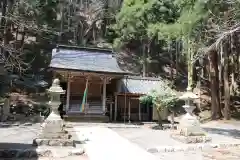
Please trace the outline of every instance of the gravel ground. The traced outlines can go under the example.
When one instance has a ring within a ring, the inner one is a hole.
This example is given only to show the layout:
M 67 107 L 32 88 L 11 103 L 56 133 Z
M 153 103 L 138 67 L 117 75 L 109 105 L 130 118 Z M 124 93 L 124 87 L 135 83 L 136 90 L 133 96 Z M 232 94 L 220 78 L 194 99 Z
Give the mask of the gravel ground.
M 123 137 L 145 149 L 150 148 L 154 148 L 164 146 L 174 146 L 187 145 L 174 140 L 169 136 L 169 131 L 153 130 L 148 127 L 142 127 L 140 128 L 126 128 L 128 129 L 120 128 L 113 128 L 113 130 Z M 224 160 L 222 159 L 231 160 L 240 160 L 240 148 L 235 148 L 217 149 L 211 148 L 213 149 L 191 151 L 163 153 L 162 152 L 158 153 L 152 153 L 156 156 L 161 160 L 170 160 L 174 159 L 183 160 Z M 201 126 L 208 132 L 208 136 L 212 137 L 212 141 L 211 143 L 215 144 L 240 143 L 240 125 L 236 125 L 236 121 L 235 124 L 229 123 L 210 122 Z
M 121 136 L 127 139 L 132 142 L 137 144 L 141 147 L 145 149 L 146 149 L 158 146 L 178 145 L 182 145 L 182 143 L 174 140 L 175 139 L 170 138 L 169 133 L 169 131 L 165 131 L 155 130 L 144 128 L 126 128 L 128 129 L 120 128 L 116 128 L 111 130 L 113 130 L 116 132 Z
M 123 137 L 145 149 L 160 146 L 179 145 L 183 144 L 174 140 L 169 137 L 169 132 L 167 131 L 152 130 L 147 127 L 134 128 L 130 126 L 127 128 L 122 128 L 125 126 L 122 124 L 94 124 L 102 126 L 109 127 Z M 32 141 L 36 137 L 40 130 L 40 124 L 33 124 L 31 125 L 25 125 L 6 127 L 0 126 L 0 148 L 27 148 L 31 147 Z M 162 153 L 153 153 L 161 160 L 171 160 L 173 159 L 184 160 L 239 160 L 240 158 L 240 148 L 228 148 L 226 149 L 211 149 L 200 151 L 201 150 L 193 151 L 178 152 Z M 211 122 L 206 124 L 202 125 L 209 134 L 213 139 L 213 143 L 230 143 L 234 142 L 235 143 L 240 142 L 240 122 L 230 123 L 232 122 L 227 123 Z M 93 124 L 87 122 L 86 126 L 92 126 Z M 80 124 L 73 124 L 76 125 L 82 125 Z
M 230 148 L 226 149 L 210 149 L 202 151 L 194 151 L 182 152 L 164 153 L 160 153 L 154 154 L 159 157 L 160 160 L 171 160 L 175 159 L 182 160 L 239 160 L 240 158 L 240 149 L 238 148 Z

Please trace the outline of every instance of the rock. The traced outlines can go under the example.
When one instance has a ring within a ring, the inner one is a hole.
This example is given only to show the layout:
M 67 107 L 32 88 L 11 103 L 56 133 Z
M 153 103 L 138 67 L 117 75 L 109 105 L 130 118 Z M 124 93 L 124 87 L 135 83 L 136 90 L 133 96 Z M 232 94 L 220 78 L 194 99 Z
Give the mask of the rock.
M 33 146 L 74 146 L 74 144 L 73 140 L 69 139 L 64 139 L 66 138 L 61 139 L 57 138 L 59 139 L 45 139 L 38 138 L 37 140 L 36 138 L 33 142 Z
M 49 141 L 48 145 L 51 146 L 62 146 L 62 144 L 61 140 L 49 140 Z
M 81 155 L 85 153 L 84 149 L 82 148 L 77 148 L 79 149 L 75 149 L 71 151 L 70 151 L 68 155 L 71 156 L 77 155 Z
M 30 123 L 24 123 L 23 126 L 32 126 L 34 124 Z
M 74 146 L 73 140 L 66 140 L 63 142 L 63 146 Z
M 148 149 L 148 152 L 151 153 L 157 153 L 158 151 L 158 149 L 156 148 L 152 148 Z
M 34 139 L 33 142 L 33 144 L 31 145 L 36 146 L 40 146 L 41 144 L 41 140 L 39 139 Z
M 44 149 L 38 149 L 40 150 L 36 150 L 37 156 L 40 157 L 53 157 L 53 155 L 51 151 L 51 150 L 46 149 L 48 150 Z M 31 157 L 33 157 L 32 155 Z
M 33 146 L 38 146 L 49 145 L 50 140 L 48 139 L 44 139 L 36 138 L 38 139 L 34 139 L 33 142 Z
M 178 134 L 171 134 L 171 136 L 172 138 L 181 142 L 189 144 L 190 143 L 203 143 L 210 142 L 212 140 L 211 137 L 205 136 L 186 136 Z

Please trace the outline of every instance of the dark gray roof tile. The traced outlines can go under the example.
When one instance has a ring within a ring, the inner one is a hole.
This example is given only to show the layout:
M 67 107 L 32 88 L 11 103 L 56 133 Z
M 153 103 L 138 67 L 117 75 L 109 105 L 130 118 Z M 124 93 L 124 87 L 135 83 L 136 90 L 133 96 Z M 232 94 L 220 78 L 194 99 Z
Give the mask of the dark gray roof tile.
M 52 57 L 50 65 L 51 68 L 66 69 L 77 70 L 93 72 L 101 72 L 116 73 L 120 73 L 122 74 L 127 73 L 120 69 L 120 68 L 115 57 L 113 56 L 111 52 L 103 50 L 91 49 L 82 49 L 70 48 L 72 49 L 66 48 L 54 48 L 52 52 Z
M 121 91 L 119 92 L 125 92 L 137 94 L 147 94 L 151 92 L 152 90 L 161 88 L 161 85 L 162 86 L 166 86 L 167 85 L 166 82 L 162 81 L 164 80 L 160 78 L 144 77 L 130 77 L 122 79 Z M 162 87 L 163 89 L 165 87 Z

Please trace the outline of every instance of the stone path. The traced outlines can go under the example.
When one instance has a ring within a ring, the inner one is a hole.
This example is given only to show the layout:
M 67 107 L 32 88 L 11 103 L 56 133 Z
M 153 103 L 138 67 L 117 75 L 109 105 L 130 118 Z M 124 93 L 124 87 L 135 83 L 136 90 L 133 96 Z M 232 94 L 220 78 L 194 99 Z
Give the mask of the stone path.
M 38 133 L 40 133 L 40 124 L 31 124 L 27 123 L 29 124 L 23 124 L 11 126 L 7 125 L 4 125 L 0 124 L 0 156 L 1 158 L 2 154 L 1 156 L 1 151 L 8 150 L 6 151 L 11 150 L 12 152 L 16 150 L 23 150 L 27 151 L 31 150 L 32 153 L 42 153 L 50 149 L 53 154 L 53 157 L 49 158 L 45 157 L 26 158 L 23 159 L 30 160 L 89 160 L 87 156 L 83 155 L 79 156 L 73 155 L 69 156 L 69 151 L 73 151 L 74 154 L 75 147 L 74 149 L 66 147 L 63 148 L 59 147 L 54 147 L 44 146 L 36 148 L 32 146 L 33 139 L 37 138 Z
M 36 138 L 40 128 L 40 124 L 27 124 L 23 125 L 24 124 L 17 126 L 0 126 L 0 148 L 27 148 L 31 147 L 32 142 L 34 138 Z
M 155 154 L 158 158 L 159 156 L 159 160 L 171 160 L 175 159 L 182 160 L 239 160 L 240 158 L 240 148 L 227 148 L 223 149 L 209 149 L 201 151 L 200 150 L 196 151 L 179 152 L 163 153 L 159 153 Z
M 86 138 L 81 135 L 87 136 L 90 141 L 86 144 L 87 154 L 90 154 L 89 159 L 92 160 L 118 160 L 122 159 L 126 160 L 130 159 L 149 160 L 153 159 L 164 160 L 173 160 L 171 159 L 185 160 L 240 160 L 240 147 L 230 148 L 232 147 L 218 149 L 214 148 L 211 148 L 200 150 L 191 151 L 191 150 L 186 151 L 165 153 L 166 152 L 158 152 L 151 154 L 145 151 L 150 148 L 156 148 L 170 146 L 181 147 L 183 144 L 170 138 L 168 131 L 162 131 L 149 129 L 145 126 L 128 125 L 120 124 L 103 124 L 81 123 L 75 123 L 72 130 L 77 131 L 77 137 L 81 139 Z M 24 125 L 8 127 L 0 126 L 0 148 L 27 148 L 31 147 L 32 141 L 36 137 L 39 132 L 40 124 Z M 213 143 L 240 143 L 240 122 L 228 123 L 212 122 L 202 125 L 204 128 L 210 135 L 213 139 Z M 72 156 L 74 157 L 60 158 L 39 158 L 39 160 L 45 160 L 49 159 L 60 160 L 64 159 L 69 160 L 88 160 L 88 157 L 80 156 Z
M 209 160 L 239 160 L 240 158 L 240 148 L 229 148 L 225 149 L 211 149 L 203 151 L 203 155 L 202 155 L 204 159 Z
M 120 136 L 115 132 L 108 128 L 104 127 L 74 127 L 75 130 L 79 139 L 82 139 L 82 135 L 83 136 L 89 140 L 85 146 L 85 150 L 90 160 L 130 160 L 134 159 L 143 160 L 157 160 L 157 157 L 154 156 L 138 146 L 130 142 L 126 139 Z
M 103 126 L 92 127 L 87 126 L 83 127 L 78 126 L 74 128 L 79 138 L 82 139 L 88 135 L 87 138 L 90 140 L 87 145 L 87 153 L 89 156 L 90 160 L 96 160 L 121 159 L 128 160 L 137 158 L 140 159 L 147 159 L 143 156 L 138 153 L 145 153 L 146 149 L 154 145 L 164 145 L 162 146 L 170 145 L 174 145 L 179 147 L 184 144 L 182 144 L 169 138 L 167 131 L 152 130 L 145 128 L 126 128 L 116 127 L 109 129 Z M 178 152 L 157 152 L 152 154 L 159 160 L 170 160 L 174 159 L 183 160 L 225 160 L 223 159 L 232 160 L 240 160 L 240 146 L 233 148 L 218 149 L 216 148 L 209 148 L 201 150 L 190 150 Z M 234 140 L 237 141 L 239 140 L 227 136 L 217 135 L 211 134 L 216 138 L 220 138 L 213 141 L 220 143 L 222 139 L 222 143 L 226 143 L 227 140 L 230 140 L 229 143 L 233 143 Z M 135 150 L 136 145 L 142 148 L 142 150 L 140 149 Z M 133 157 L 137 155 L 139 157 Z M 120 135 L 115 135 L 118 133 Z

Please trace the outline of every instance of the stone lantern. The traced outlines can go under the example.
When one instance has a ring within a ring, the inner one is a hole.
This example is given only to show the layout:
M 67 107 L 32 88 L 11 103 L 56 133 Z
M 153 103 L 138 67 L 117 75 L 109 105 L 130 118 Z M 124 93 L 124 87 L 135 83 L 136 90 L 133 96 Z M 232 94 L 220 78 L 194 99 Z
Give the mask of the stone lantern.
M 193 115 L 193 111 L 196 107 L 193 104 L 193 100 L 198 98 L 199 97 L 192 92 L 188 91 L 181 96 L 178 98 L 185 101 L 185 105 L 183 105 L 184 110 L 185 108 L 186 113 L 182 118 L 180 121 L 180 124 L 179 129 L 181 130 L 181 134 L 183 134 L 185 136 L 202 134 L 202 132 L 200 128 L 200 123 L 197 118 L 197 117 Z
M 35 139 L 33 142 L 33 144 L 37 146 L 41 145 L 60 146 L 72 146 L 73 144 L 73 140 L 69 139 L 71 138 L 71 135 L 68 134 L 68 132 L 64 130 L 63 120 L 62 120 L 58 111 L 58 108 L 61 103 L 60 99 L 60 95 L 65 93 L 65 91 L 60 87 L 59 83 L 59 79 L 54 79 L 52 85 L 48 90 L 48 92 L 50 95 L 50 99 L 49 104 L 51 108 L 51 112 L 47 119 L 46 119 L 42 125 L 42 131 L 39 138 Z
M 59 84 L 60 84 L 60 83 L 59 79 L 54 79 L 51 87 L 47 90 L 50 96 L 50 99 L 49 104 L 51 107 L 52 111 L 48 118 L 50 118 L 61 119 L 58 110 L 59 105 L 61 104 L 60 95 L 65 93 L 65 90 L 62 89 Z
M 54 79 L 52 85 L 48 90 L 49 96 L 50 94 L 50 99 L 49 104 L 51 108 L 51 112 L 47 119 L 45 124 L 44 129 L 45 136 L 47 136 L 47 133 L 58 133 L 62 131 L 63 126 L 63 122 L 58 111 L 58 108 L 61 103 L 60 96 L 60 95 L 65 93 L 65 91 L 60 87 L 60 83 L 59 79 Z
M 211 138 L 206 136 L 206 135 L 203 131 L 200 126 L 200 122 L 199 121 L 195 115 L 193 115 L 193 111 L 196 107 L 194 106 L 193 101 L 194 99 L 198 99 L 199 97 L 192 92 L 188 89 L 187 88 L 187 92 L 186 92 L 181 96 L 178 98 L 185 101 L 185 105 L 183 105 L 184 110 L 185 108 L 186 113 L 182 118 L 179 123 L 178 129 L 176 133 L 172 134 L 172 138 L 179 140 L 186 143 L 198 143 L 211 141 Z

